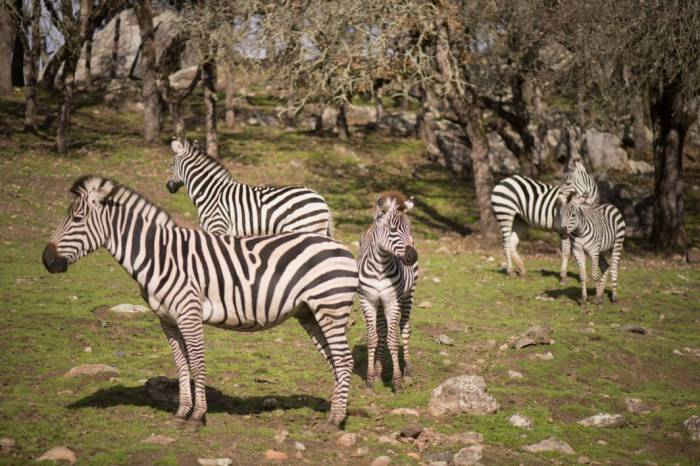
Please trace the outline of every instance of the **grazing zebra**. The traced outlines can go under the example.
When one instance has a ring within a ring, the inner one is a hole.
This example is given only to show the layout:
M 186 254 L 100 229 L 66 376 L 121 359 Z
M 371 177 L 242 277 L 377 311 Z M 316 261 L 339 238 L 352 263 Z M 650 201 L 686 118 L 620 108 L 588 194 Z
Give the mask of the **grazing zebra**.
M 180 187 L 184 185 L 198 212 L 201 228 L 210 233 L 240 236 L 267 235 L 295 231 L 318 233 L 331 236 L 332 230 L 331 212 L 323 197 L 308 188 L 297 186 L 271 187 L 263 186 L 251 186 L 235 181 L 228 170 L 217 161 L 201 151 L 196 142 L 174 140 L 171 145 L 174 153 L 166 186 L 171 193 L 176 193 Z
M 586 254 L 591 258 L 592 279 L 596 284 L 596 304 L 601 304 L 607 280 L 608 271 L 610 271 L 612 285 L 611 302 L 617 302 L 617 277 L 619 263 L 626 231 L 624 219 L 619 209 L 610 204 L 603 204 L 592 208 L 575 194 L 568 198 L 559 211 L 559 221 L 562 229 L 571 239 L 573 243 L 573 253 L 579 269 L 581 288 L 581 305 L 587 302 L 586 273 Z M 604 255 L 611 251 L 611 262 L 609 267 Z
M 586 171 L 585 167 L 581 161 L 575 160 L 568 165 L 564 181 L 561 186 L 551 185 L 518 175 L 512 176 L 501 181 L 494 187 L 491 197 L 492 207 L 500 227 L 506 260 L 506 269 L 509 276 L 514 274 L 513 260 L 516 266 L 515 272 L 525 276 L 526 271 L 523 261 L 517 251 L 520 236 L 516 230 L 523 222 L 536 228 L 549 230 L 555 229 L 554 220 L 556 213 L 557 198 L 562 190 L 567 193 L 574 192 L 591 205 L 596 205 L 598 201 L 598 191 L 595 181 Z M 567 267 L 571 249 L 570 239 L 562 234 L 562 247 L 560 274 L 560 282 L 564 283 L 567 277 Z
M 245 237 L 219 236 L 197 230 L 178 227 L 166 213 L 135 192 L 111 180 L 95 176 L 87 176 L 77 180 L 71 190 L 75 196 L 66 216 L 44 249 L 42 262 L 50 272 L 65 272 L 70 264 L 100 247 L 105 247 L 140 285 L 142 295 L 157 315 L 173 351 L 179 379 L 180 401 L 175 419 L 183 423 L 192 409 L 187 425 L 192 431 L 200 427 L 207 410 L 204 387 L 203 323 L 233 330 L 252 332 L 272 328 L 292 316 L 298 320 L 332 368 L 335 381 L 332 395 L 329 423 L 338 425 L 345 419 L 348 391 L 353 363 L 347 340 L 346 327 L 358 284 L 357 263 L 348 249 L 329 237 L 312 233 L 294 232 L 271 236 Z M 190 390 L 190 375 L 195 381 L 194 408 Z
M 373 224 L 361 238 L 358 263 L 360 287 L 359 291 L 360 303 L 367 327 L 368 366 L 367 371 L 367 385 L 371 387 L 377 376 L 381 377 L 382 369 L 383 346 L 387 343 L 391 355 L 393 367 L 393 383 L 395 391 L 402 390 L 402 379 L 399 364 L 399 339 L 403 339 L 404 363 L 404 375 L 410 375 L 409 341 L 411 328 L 410 315 L 415 287 L 418 274 L 417 254 L 412 237 L 410 222 L 406 213 L 415 205 L 412 200 L 397 192 L 389 192 L 378 196 Z M 379 310 L 383 310 L 384 316 L 379 315 Z

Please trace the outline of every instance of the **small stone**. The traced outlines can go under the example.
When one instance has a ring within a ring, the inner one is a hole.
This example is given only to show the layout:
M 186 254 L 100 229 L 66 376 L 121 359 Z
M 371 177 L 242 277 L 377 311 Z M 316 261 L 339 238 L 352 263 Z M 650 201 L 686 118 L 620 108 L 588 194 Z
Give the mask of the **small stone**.
M 229 466 L 233 464 L 233 460 L 230 458 L 201 458 L 197 460 L 198 464 L 202 466 Z
M 281 444 L 286 440 L 289 434 L 289 432 L 287 429 L 283 429 L 276 433 L 274 437 L 276 443 Z
M 564 442 L 559 440 L 554 437 L 549 438 L 541 441 L 540 442 L 522 447 L 523 450 L 533 453 L 546 452 L 551 452 L 551 451 L 564 453 L 567 454 L 574 454 L 575 452 L 571 447 L 571 446 Z
M 121 305 L 116 305 L 110 308 L 109 310 L 116 313 L 128 314 L 132 314 L 143 313 L 150 311 L 146 306 L 134 304 L 119 304 Z
M 627 324 L 620 326 L 620 331 L 635 333 L 644 335 L 650 332 L 645 328 L 637 325 Z
M 441 254 L 449 254 L 451 253 L 448 247 L 444 246 L 440 246 L 435 252 Z
M 264 456 L 265 460 L 272 461 L 284 461 L 288 459 L 288 455 L 285 453 L 277 450 L 271 449 L 269 449 L 265 451 Z
M 13 439 L 9 438 L 1 438 L 0 441 L 0 454 L 7 454 L 11 452 L 15 449 L 16 445 L 15 441 Z
M 604 440 L 599 440 L 598 439 L 597 444 L 604 446 L 608 445 L 608 442 Z
M 683 356 L 684 355 L 682 351 L 678 349 L 674 349 L 673 352 L 673 354 L 680 356 Z
M 406 453 L 406 457 L 407 456 L 418 461 L 419 459 L 420 461 L 420 454 L 419 454 L 415 452 L 410 452 Z
M 626 420 L 623 415 L 615 414 L 603 413 L 602 412 L 595 415 L 577 422 L 579 424 L 588 427 L 619 427 L 625 424 Z
M 276 406 L 277 406 L 277 399 L 273 397 L 269 397 L 271 398 L 265 398 L 263 401 L 263 407 L 268 408 L 272 408 Z
M 441 279 L 438 277 L 433 277 L 432 280 L 435 283 L 441 283 Z
M 174 443 L 175 439 L 171 437 L 160 435 L 152 435 L 141 441 L 144 443 L 158 445 L 168 445 Z
M 345 433 L 337 438 L 336 443 L 340 446 L 349 448 L 355 446 L 357 442 L 357 435 L 354 433 Z
M 509 370 L 508 373 L 509 378 L 512 379 L 520 379 L 524 377 L 522 373 L 517 371 L 511 370 Z
M 555 300 L 553 297 L 545 295 L 539 295 L 535 297 L 535 300 L 546 301 L 553 301 Z
M 432 391 L 429 407 L 430 413 L 434 416 L 440 416 L 448 414 L 454 414 L 465 413 L 475 415 L 481 415 L 490 414 L 496 412 L 500 407 L 498 403 L 486 390 L 486 383 L 483 377 L 471 375 L 463 375 L 449 378 Z
M 57 394 L 60 396 L 68 396 L 73 394 L 74 393 L 72 390 L 68 389 L 60 391 Z
M 625 398 L 624 402 L 625 402 L 628 411 L 638 415 L 642 415 L 650 413 L 654 409 L 649 404 L 638 398 Z
M 302 451 L 300 452 L 306 451 L 306 447 L 305 446 L 302 442 L 296 441 L 294 443 L 294 448 L 298 451 Z
M 386 466 L 390 464 L 391 463 L 391 459 L 389 456 L 383 455 L 374 459 L 370 464 L 370 466 Z
M 689 432 L 690 436 L 690 440 L 696 442 L 700 442 L 700 416 L 694 415 L 684 421 L 683 424 Z
M 423 301 L 418 304 L 419 309 L 420 308 L 422 308 L 429 309 L 433 307 L 432 303 L 428 301 Z
M 508 422 L 513 426 L 525 429 L 530 429 L 532 426 L 532 421 L 528 418 L 518 413 L 516 413 L 509 417 Z
M 510 346 L 506 343 L 503 344 L 499 346 L 499 351 L 504 351 L 508 349 L 509 347 Z
M 363 446 L 358 448 L 351 454 L 351 457 L 358 458 L 364 457 L 368 455 L 369 453 L 369 449 L 367 446 Z
M 479 444 L 475 444 L 463 448 L 458 451 L 453 457 L 452 461 L 455 466 L 469 466 L 476 465 L 482 457 L 483 446 Z
M 418 417 L 420 416 L 417 410 L 410 408 L 396 408 L 391 411 L 392 416 L 393 415 L 398 415 L 413 416 Z
M 688 250 L 686 257 L 686 261 L 689 263 L 699 263 L 700 261 L 700 248 L 694 247 L 693 247 Z M 694 191 L 696 187 L 697 188 L 698 187 L 694 186 Z
M 439 452 L 435 452 L 424 455 L 424 460 L 430 464 L 439 463 L 449 464 L 452 460 L 453 456 L 454 456 L 452 452 L 448 451 L 441 451 Z
M 483 443 L 483 435 L 478 432 L 470 431 L 465 432 L 451 435 L 447 438 L 452 442 L 467 445 L 475 444 L 479 444 Z
M 400 432 L 400 436 L 406 438 L 415 438 L 419 436 L 423 431 L 424 427 L 419 424 L 414 423 L 406 425 L 402 428 Z
M 454 339 L 446 335 L 442 334 L 435 336 L 434 339 L 435 341 L 440 344 L 449 346 L 453 346 L 454 344 Z
M 91 353 L 92 352 L 92 348 L 89 346 L 85 346 L 87 347 L 84 347 L 83 351 L 87 353 Z
M 46 452 L 36 460 L 39 461 L 65 461 L 71 464 L 75 463 L 77 461 L 77 457 L 75 453 L 70 449 L 64 446 L 59 446 L 51 449 Z
M 85 375 L 118 375 L 119 371 L 114 367 L 104 364 L 83 364 L 73 368 L 64 375 L 70 377 L 75 377 Z
M 577 464 L 590 464 L 591 461 L 589 457 L 585 456 L 582 455 L 577 458 Z
M 535 358 L 543 360 L 553 360 L 554 358 L 553 354 L 550 352 L 546 352 L 548 353 L 535 353 L 534 356 Z
M 383 444 L 390 444 L 394 445 L 399 443 L 396 439 L 390 436 L 386 435 L 382 435 L 377 438 L 378 443 Z

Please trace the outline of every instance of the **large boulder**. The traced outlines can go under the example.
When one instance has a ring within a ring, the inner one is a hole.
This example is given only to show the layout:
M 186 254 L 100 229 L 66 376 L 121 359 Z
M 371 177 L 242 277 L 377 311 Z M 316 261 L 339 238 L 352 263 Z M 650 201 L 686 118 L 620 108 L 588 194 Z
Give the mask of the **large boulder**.
M 590 128 L 585 131 L 585 149 L 591 164 L 595 173 L 604 173 L 612 170 L 625 171 L 628 167 L 628 154 L 622 146 L 622 138 L 616 134 L 600 131 Z
M 179 70 L 168 77 L 169 84 L 171 88 L 177 91 L 185 90 L 189 87 L 196 75 L 199 67 L 195 65 Z
M 346 115 L 348 125 L 353 126 L 366 126 L 370 124 L 375 124 L 377 121 L 377 109 L 373 106 L 359 106 L 351 104 L 347 106 Z
M 472 375 L 463 375 L 449 378 L 433 390 L 429 405 L 429 411 L 433 416 L 451 415 L 465 413 L 475 415 L 484 415 L 494 413 L 500 408 L 498 403 L 486 390 L 486 383 L 483 377 Z

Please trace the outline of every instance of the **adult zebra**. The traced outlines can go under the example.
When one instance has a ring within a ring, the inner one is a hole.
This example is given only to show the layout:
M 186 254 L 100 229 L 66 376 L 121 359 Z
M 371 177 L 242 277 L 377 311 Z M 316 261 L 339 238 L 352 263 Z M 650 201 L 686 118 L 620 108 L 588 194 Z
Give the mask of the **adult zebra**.
M 348 346 L 346 328 L 358 282 L 356 261 L 348 249 L 329 237 L 312 233 L 294 232 L 271 236 L 246 237 L 218 236 L 198 230 L 178 227 L 166 213 L 135 192 L 111 180 L 95 176 L 77 179 L 71 190 L 75 197 L 64 219 L 43 251 L 43 263 L 50 272 L 65 272 L 70 264 L 100 247 L 105 247 L 140 285 L 142 294 L 156 314 L 172 348 L 179 378 L 180 402 L 175 417 L 184 422 L 191 408 L 192 413 L 187 422 L 191 429 L 200 428 L 207 409 L 204 386 L 203 323 L 240 331 L 261 331 L 275 326 L 292 316 L 298 320 L 331 367 L 335 378 L 329 422 L 337 426 L 344 420 L 352 366 L 352 357 Z M 190 373 L 195 381 L 195 398 L 193 407 L 190 389 Z
M 563 183 L 559 185 L 551 185 L 518 175 L 512 176 L 501 181 L 494 187 L 491 197 L 492 208 L 500 227 L 508 275 L 512 276 L 514 272 L 513 261 L 515 261 L 516 272 L 522 275 L 526 274 L 524 263 L 517 251 L 519 236 L 516 230 L 522 222 L 539 229 L 554 230 L 554 219 L 557 212 L 557 200 L 561 191 L 566 195 L 574 192 L 586 203 L 592 206 L 598 204 L 598 190 L 594 179 L 587 172 L 581 160 L 573 160 L 568 165 Z M 562 233 L 561 254 L 560 283 L 566 281 L 568 260 L 571 252 L 571 242 L 567 235 Z
M 617 278 L 619 264 L 626 232 L 626 227 L 621 211 L 611 204 L 603 204 L 592 208 L 574 194 L 570 194 L 567 199 L 558 199 L 562 205 L 557 218 L 562 230 L 571 238 L 573 245 L 573 253 L 579 269 L 581 288 L 581 297 L 580 304 L 585 305 L 587 298 L 587 291 L 586 254 L 591 258 L 591 265 L 592 277 L 596 285 L 596 304 L 602 304 L 602 299 L 607 281 L 608 271 L 611 275 L 611 302 L 617 302 Z M 611 252 L 611 262 L 609 266 L 604 256 L 606 252 Z
M 418 272 L 417 256 L 411 232 L 410 222 L 406 214 L 413 206 L 414 202 L 398 192 L 389 192 L 378 196 L 373 224 L 361 238 L 358 262 L 360 286 L 359 290 L 360 302 L 367 328 L 368 365 L 367 370 L 367 385 L 371 387 L 377 376 L 381 377 L 382 371 L 383 347 L 387 344 L 391 355 L 393 370 L 392 379 L 395 391 L 402 390 L 402 377 L 399 365 L 399 339 L 403 339 L 404 365 L 404 375 L 410 375 L 409 341 L 411 328 L 410 315 Z M 383 310 L 383 316 L 378 313 Z
M 171 193 L 175 193 L 184 185 L 198 212 L 201 227 L 209 233 L 242 236 L 266 235 L 294 231 L 312 232 L 332 236 L 332 221 L 330 209 L 323 197 L 314 191 L 302 186 L 269 187 L 265 186 L 251 186 L 235 181 L 228 170 L 217 161 L 201 151 L 196 142 L 174 140 L 171 145 L 174 155 L 171 162 L 170 171 L 166 186 Z

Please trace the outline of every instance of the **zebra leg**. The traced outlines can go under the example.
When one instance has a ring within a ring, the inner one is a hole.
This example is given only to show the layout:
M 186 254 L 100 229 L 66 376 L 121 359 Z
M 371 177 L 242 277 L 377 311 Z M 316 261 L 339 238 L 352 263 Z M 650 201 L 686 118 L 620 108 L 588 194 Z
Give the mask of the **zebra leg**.
M 317 321 L 318 330 L 327 343 L 327 347 L 330 353 L 331 364 L 335 379 L 335 383 L 331 399 L 331 408 L 328 423 L 339 427 L 346 418 L 348 395 L 353 365 L 352 355 L 347 340 L 347 326 L 351 305 L 341 309 L 329 309 L 325 312 L 320 312 L 317 308 L 314 315 Z
M 607 280 L 609 270 L 609 266 L 604 256 L 602 254 L 599 256 L 600 270 L 600 276 L 596 283 L 596 296 L 595 303 L 598 305 L 602 305 L 603 297 Z
M 190 377 L 189 366 L 186 347 L 182 336 L 177 326 L 165 322 L 161 319 L 160 324 L 167 338 L 172 350 L 178 374 L 179 390 L 179 405 L 175 415 L 176 424 L 184 425 L 188 415 L 193 405 L 191 396 Z
M 367 327 L 367 366 L 366 383 L 367 387 L 372 387 L 376 379 L 375 366 L 375 358 L 378 342 L 379 340 L 377 332 L 377 309 L 367 300 L 361 297 L 360 299 L 360 303 Z
M 585 307 L 587 300 L 587 288 L 586 282 L 587 278 L 586 273 L 586 261 L 585 254 L 581 246 L 575 243 L 573 249 L 573 254 L 576 261 L 579 269 L 579 273 L 581 289 L 581 294 L 580 305 Z
M 409 298 L 401 303 L 401 310 L 400 325 L 403 347 L 404 360 L 403 377 L 410 377 L 412 372 L 412 367 L 409 352 L 409 342 L 411 331 L 411 327 L 410 314 L 412 306 L 412 299 Z
M 513 257 L 518 275 L 523 276 L 527 275 L 527 272 L 525 268 L 524 263 L 522 259 L 517 251 L 517 246 L 519 242 L 518 234 L 515 231 L 511 233 L 511 253 Z
M 561 243 L 561 256 L 560 279 L 560 285 L 565 284 L 567 277 L 568 262 L 570 257 L 571 251 L 571 239 L 567 236 L 563 236 Z
M 621 241 L 615 244 L 612 252 L 610 272 L 611 274 L 611 302 L 616 303 L 618 298 L 617 297 L 617 283 L 618 269 L 623 245 Z
M 392 380 L 395 392 L 397 393 L 403 391 L 401 372 L 399 362 L 399 342 L 400 334 L 399 327 L 401 314 L 400 309 L 397 303 L 391 305 L 391 307 L 387 307 L 386 317 L 388 326 L 387 344 L 392 360 Z
M 503 241 L 504 254 L 506 259 L 506 271 L 508 276 L 510 277 L 514 274 L 512 257 L 511 250 L 510 241 L 510 237 L 512 233 L 511 231 L 506 231 L 502 233 Z
M 383 306 L 380 305 L 381 309 L 378 308 L 376 316 L 376 320 L 378 335 L 378 343 L 375 355 L 375 365 L 374 369 L 375 377 L 382 378 L 383 368 L 384 349 L 387 344 L 387 321 L 383 311 Z
M 192 306 L 183 311 L 178 318 L 178 327 L 184 339 L 189 361 L 190 368 L 194 380 L 195 388 L 195 399 L 194 408 L 191 416 L 187 422 L 187 430 L 191 432 L 197 431 L 203 426 L 207 409 L 204 378 L 205 376 L 205 370 L 203 340 L 203 324 L 201 315 L 201 311 L 198 307 Z

